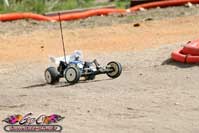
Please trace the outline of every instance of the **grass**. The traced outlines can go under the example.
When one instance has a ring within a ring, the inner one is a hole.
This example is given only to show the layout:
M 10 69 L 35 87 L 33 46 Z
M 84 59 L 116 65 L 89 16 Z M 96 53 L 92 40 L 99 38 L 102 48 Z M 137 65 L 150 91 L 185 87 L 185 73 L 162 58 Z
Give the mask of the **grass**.
M 17 12 L 30 12 L 39 13 L 41 14 L 46 12 L 62 10 L 67 10 L 79 8 L 85 8 L 99 6 L 105 5 L 114 4 L 119 8 L 125 8 L 127 4 L 131 3 L 130 2 L 130 0 L 115 0 L 115 2 L 109 3 L 105 2 L 103 3 L 96 3 L 95 0 L 21 0 L 21 2 L 15 2 L 18 0 L 9 0 L 9 2 L 10 6 L 8 7 L 4 4 L 3 0 L 0 0 L 0 13 Z
M 115 3 L 118 8 L 125 8 L 129 5 L 131 0 L 123 0 L 119 1 L 117 0 Z

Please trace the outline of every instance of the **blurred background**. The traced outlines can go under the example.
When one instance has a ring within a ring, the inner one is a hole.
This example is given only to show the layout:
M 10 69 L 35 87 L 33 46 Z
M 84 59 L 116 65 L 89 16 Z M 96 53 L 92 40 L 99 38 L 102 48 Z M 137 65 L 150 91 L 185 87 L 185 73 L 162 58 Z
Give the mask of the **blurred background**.
M 15 12 L 26 12 L 43 13 L 53 11 L 63 10 L 67 10 L 81 8 L 86 8 L 98 6 L 114 5 L 119 8 L 124 8 L 130 5 L 130 1 L 132 0 L 0 0 L 0 13 Z

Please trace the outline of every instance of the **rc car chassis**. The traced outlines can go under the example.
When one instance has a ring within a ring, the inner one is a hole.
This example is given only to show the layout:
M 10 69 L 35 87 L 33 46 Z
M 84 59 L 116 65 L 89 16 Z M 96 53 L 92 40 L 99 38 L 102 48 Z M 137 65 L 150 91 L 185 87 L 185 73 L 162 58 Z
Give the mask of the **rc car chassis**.
M 46 82 L 49 84 L 54 84 L 60 81 L 59 80 L 59 79 L 64 77 L 69 84 L 73 84 L 77 83 L 80 79 L 80 77 L 84 77 L 86 81 L 87 80 L 91 80 L 95 79 L 95 76 L 101 74 L 106 74 L 111 78 L 115 78 L 119 77 L 122 71 L 122 67 L 120 63 L 113 61 L 109 62 L 106 66 L 107 67 L 101 67 L 97 61 L 98 60 L 95 60 L 91 62 L 85 62 L 77 60 L 75 60 L 68 63 L 63 62 L 65 61 L 60 61 L 59 65 L 57 68 L 57 69 L 54 67 L 48 67 L 44 73 Z

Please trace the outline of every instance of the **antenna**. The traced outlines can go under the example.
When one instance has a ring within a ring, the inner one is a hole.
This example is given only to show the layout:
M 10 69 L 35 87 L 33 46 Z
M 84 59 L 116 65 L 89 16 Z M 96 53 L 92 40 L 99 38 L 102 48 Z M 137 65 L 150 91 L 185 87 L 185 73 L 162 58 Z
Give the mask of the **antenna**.
M 61 37 L 62 41 L 63 49 L 64 56 L 65 64 L 67 63 L 66 60 L 66 54 L 64 41 L 62 28 L 62 24 L 61 20 L 60 13 L 58 13 L 60 25 Z

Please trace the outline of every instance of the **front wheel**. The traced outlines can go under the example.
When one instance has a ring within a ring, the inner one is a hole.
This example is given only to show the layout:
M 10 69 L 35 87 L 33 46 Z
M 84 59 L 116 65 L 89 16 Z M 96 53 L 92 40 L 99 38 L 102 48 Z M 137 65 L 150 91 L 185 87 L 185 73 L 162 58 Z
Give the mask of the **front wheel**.
M 108 75 L 108 76 L 112 78 L 116 78 L 120 76 L 122 72 L 122 67 L 120 63 L 112 61 L 113 62 L 110 62 L 108 63 L 106 68 L 112 70 L 106 74 Z
M 60 79 L 58 71 L 57 72 L 56 68 L 52 67 L 50 67 L 46 69 L 44 74 L 46 82 L 49 84 L 54 84 L 58 82 L 59 82 L 59 77 Z
M 79 81 L 81 74 L 80 76 L 80 71 L 76 66 L 72 65 L 67 68 L 66 69 L 64 73 L 64 76 L 68 83 L 73 84 L 77 83 Z

